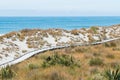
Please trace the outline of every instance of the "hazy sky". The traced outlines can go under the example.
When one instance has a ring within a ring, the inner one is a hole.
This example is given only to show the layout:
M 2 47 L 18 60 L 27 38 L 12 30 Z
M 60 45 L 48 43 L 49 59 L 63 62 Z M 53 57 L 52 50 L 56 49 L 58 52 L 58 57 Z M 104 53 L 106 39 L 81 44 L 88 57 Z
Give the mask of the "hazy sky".
M 0 16 L 107 16 L 105 15 L 110 16 L 120 16 L 120 0 L 0 0 Z

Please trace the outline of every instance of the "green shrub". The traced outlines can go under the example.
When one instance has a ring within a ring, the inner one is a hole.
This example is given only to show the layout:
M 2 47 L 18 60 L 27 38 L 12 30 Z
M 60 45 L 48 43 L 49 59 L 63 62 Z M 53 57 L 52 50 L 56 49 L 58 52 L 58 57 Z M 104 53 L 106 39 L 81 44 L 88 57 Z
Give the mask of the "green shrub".
M 98 28 L 98 27 L 93 26 L 90 28 L 96 35 Z
M 30 64 L 28 65 L 29 69 L 37 69 L 39 66 L 35 64 Z
M 103 76 L 108 80 L 120 80 L 120 69 L 111 70 L 109 69 L 105 71 Z
M 110 47 L 110 44 L 106 43 L 104 43 L 105 48 L 106 47 Z
M 76 66 L 79 67 L 80 66 L 78 61 L 75 60 L 72 56 L 66 55 L 61 55 L 55 54 L 51 56 L 48 56 L 43 62 L 42 66 L 45 67 L 46 67 L 58 64 L 63 66 L 72 67 Z
M 111 47 L 116 47 L 117 46 L 116 43 L 112 42 L 110 43 Z
M 4 80 L 11 79 L 15 76 L 15 74 L 13 70 L 12 70 L 10 66 L 8 66 L 6 67 L 1 69 L 1 76 L 2 80 L 3 80 L 6 79 Z
M 89 62 L 90 66 L 100 66 L 104 64 L 102 59 L 98 58 L 92 58 Z
M 116 43 L 112 42 L 110 43 L 106 43 L 104 44 L 106 48 L 107 47 L 116 47 L 117 46 Z

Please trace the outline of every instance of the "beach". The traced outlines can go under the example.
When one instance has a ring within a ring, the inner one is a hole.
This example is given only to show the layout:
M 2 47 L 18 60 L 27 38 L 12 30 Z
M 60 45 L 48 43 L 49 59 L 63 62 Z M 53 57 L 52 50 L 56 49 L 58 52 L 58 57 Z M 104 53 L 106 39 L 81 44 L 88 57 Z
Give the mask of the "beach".
M 0 42 L 0 64 L 2 64 L 15 60 L 15 59 L 25 55 L 27 53 L 40 49 L 40 50 L 46 48 L 46 47 L 48 48 L 55 47 L 55 48 L 59 46 L 63 46 L 79 44 L 79 45 L 86 44 L 99 44 L 99 43 L 107 41 L 116 39 L 117 37 L 119 40 L 120 34 L 120 25 L 112 25 L 114 26 L 98 27 L 93 27 L 81 29 L 74 29 L 70 31 L 69 30 L 61 29 L 44 29 L 46 30 L 38 29 L 25 29 L 18 31 L 11 32 L 2 36 L 1 35 Z M 28 54 L 27 54 L 27 55 L 31 56 Z M 35 54 L 37 53 L 32 53 Z M 29 58 L 28 56 L 27 58 Z

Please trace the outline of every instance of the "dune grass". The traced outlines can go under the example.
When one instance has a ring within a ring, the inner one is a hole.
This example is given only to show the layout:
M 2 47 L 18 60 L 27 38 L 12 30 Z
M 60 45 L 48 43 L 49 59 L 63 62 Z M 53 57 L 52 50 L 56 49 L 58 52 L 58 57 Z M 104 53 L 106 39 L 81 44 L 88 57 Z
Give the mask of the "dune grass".
M 107 44 L 111 44 L 112 42 L 112 45 L 108 46 L 107 47 L 105 42 L 105 44 L 90 46 L 76 47 L 72 47 L 63 49 L 59 49 L 51 51 L 44 52 L 43 54 L 39 54 L 34 56 L 31 58 L 20 63 L 10 67 L 12 71 L 10 72 L 13 72 L 17 75 L 13 76 L 12 75 L 12 80 L 112 80 L 107 77 L 109 77 L 108 73 L 109 74 L 114 76 L 114 74 L 110 74 L 109 71 L 107 71 L 109 67 L 109 70 L 116 70 L 114 71 L 115 73 L 118 68 L 120 69 L 119 65 L 120 63 L 119 61 L 120 57 L 120 50 L 118 49 L 114 50 L 115 48 L 119 48 L 120 46 L 120 40 L 116 41 L 115 41 L 107 43 Z M 0 72 L 1 74 L 2 72 L 2 71 Z M 2 80 L 2 78 L 0 79 Z M 8 78 L 7 80 L 9 80 Z M 103 75 L 104 74 L 106 75 Z M 119 77 L 119 74 L 118 75 Z

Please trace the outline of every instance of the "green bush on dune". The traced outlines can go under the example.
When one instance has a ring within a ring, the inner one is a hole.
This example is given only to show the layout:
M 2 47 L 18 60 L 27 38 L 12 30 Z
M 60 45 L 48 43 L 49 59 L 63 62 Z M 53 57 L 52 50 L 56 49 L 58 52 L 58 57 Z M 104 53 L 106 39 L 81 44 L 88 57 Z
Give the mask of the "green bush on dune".
M 116 47 L 118 45 L 116 43 L 112 42 L 110 43 L 104 43 L 105 47 Z
M 89 61 L 89 65 L 92 66 L 100 66 L 104 64 L 102 59 L 98 58 L 93 58 Z
M 94 26 L 93 25 L 90 29 L 96 34 L 98 29 L 98 27 Z
M 74 67 L 75 66 L 80 67 L 79 62 L 76 61 L 72 56 L 66 55 L 61 55 L 55 54 L 51 56 L 48 56 L 43 62 L 42 66 L 45 67 L 51 66 L 54 65 L 58 65 L 56 64 L 69 67 Z
M 37 69 L 39 66 L 36 64 L 32 64 L 32 63 L 28 65 L 29 69 L 33 70 L 31 69 Z
M 1 73 L 0 76 L 1 74 L 1 79 L 3 80 L 12 79 L 15 75 L 14 71 L 12 70 L 10 66 L 8 66 L 6 67 L 1 69 Z
M 102 76 L 104 76 L 106 80 L 120 80 L 120 69 L 114 69 L 116 70 L 107 69 L 109 70 L 105 70 L 104 75 Z

